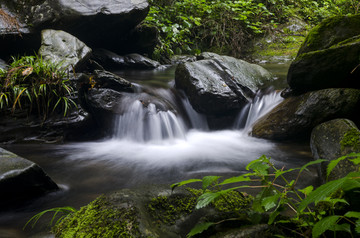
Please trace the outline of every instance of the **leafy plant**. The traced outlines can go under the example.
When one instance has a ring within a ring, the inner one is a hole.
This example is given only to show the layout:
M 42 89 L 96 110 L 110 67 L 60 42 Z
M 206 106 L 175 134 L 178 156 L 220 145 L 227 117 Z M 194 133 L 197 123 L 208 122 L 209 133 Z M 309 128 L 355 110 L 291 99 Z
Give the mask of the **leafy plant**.
M 30 218 L 23 228 L 24 230 L 30 223 L 31 225 L 31 227 L 34 228 L 40 218 L 47 213 L 51 212 L 55 212 L 54 213 L 50 222 L 50 225 L 54 225 L 53 224 L 56 219 L 55 225 L 59 223 L 63 219 L 68 216 L 77 211 L 75 208 L 67 206 L 63 207 L 58 207 L 45 210 L 37 214 Z M 57 217 L 59 214 L 63 214 L 61 216 L 57 218 Z
M 70 108 L 78 105 L 70 98 L 74 89 L 69 85 L 66 73 L 60 69 L 60 65 L 56 65 L 50 62 L 43 60 L 41 56 L 36 55 L 34 56 L 25 56 L 18 58 L 13 57 L 9 69 L 0 71 L 0 110 L 9 110 L 13 113 L 17 110 L 26 110 L 29 114 L 35 109 L 40 117 L 44 120 L 48 117 L 50 113 L 57 112 L 62 113 L 65 117 L 68 113 Z
M 337 196 L 340 191 L 347 192 L 354 189 L 360 189 L 360 171 L 352 172 L 342 178 L 328 182 L 315 189 L 311 186 L 301 189 L 296 187 L 298 181 L 302 172 L 310 166 L 324 162 L 324 160 L 320 160 L 312 161 L 299 168 L 294 168 L 286 170 L 276 168 L 269 158 L 262 156 L 260 158 L 249 163 L 246 168 L 250 172 L 243 175 L 219 181 L 220 177 L 216 176 L 207 176 L 202 179 L 193 179 L 180 182 L 172 185 L 172 189 L 181 186 L 195 182 L 202 182 L 202 187 L 204 192 L 198 199 L 196 207 L 198 209 L 203 208 L 231 191 L 243 188 L 261 188 L 252 205 L 253 210 L 260 213 L 269 213 L 268 224 L 275 224 L 279 226 L 290 223 L 296 226 L 296 230 L 291 232 L 305 236 L 311 231 L 313 237 L 318 237 L 328 230 L 335 232 L 346 232 L 352 235 L 360 235 L 360 212 L 343 209 L 343 207 L 349 205 L 348 201 L 341 196 Z M 330 162 L 327 172 L 328 176 L 334 168 L 341 160 L 348 159 L 356 164 L 360 164 L 360 154 L 353 153 Z M 197 224 L 187 236 L 190 237 L 200 233 L 217 223 Z M 295 180 L 288 181 L 284 175 L 298 170 L 298 175 Z M 281 214 L 286 208 L 291 210 L 294 215 L 291 217 L 282 218 Z M 223 190 L 223 185 L 229 185 L 234 183 L 238 184 L 237 185 Z M 262 185 L 249 185 L 249 182 L 260 182 Z M 247 182 L 243 185 L 238 185 L 239 182 Z M 210 188 L 210 192 L 205 190 Z

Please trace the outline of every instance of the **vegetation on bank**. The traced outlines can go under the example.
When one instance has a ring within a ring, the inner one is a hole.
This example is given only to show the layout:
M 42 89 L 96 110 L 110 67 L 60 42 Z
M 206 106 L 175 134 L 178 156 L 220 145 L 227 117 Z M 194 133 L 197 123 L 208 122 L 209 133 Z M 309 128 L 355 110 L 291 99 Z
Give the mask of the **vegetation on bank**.
M 72 107 L 76 107 L 76 103 L 70 98 L 73 92 L 72 88 L 68 83 L 67 75 L 65 71 L 61 70 L 60 65 L 56 65 L 50 62 L 43 60 L 41 56 L 37 55 L 33 56 L 25 56 L 17 58 L 13 57 L 12 62 L 7 70 L 0 69 L 0 112 L 13 114 L 19 110 L 27 112 L 28 115 L 34 113 L 44 120 L 52 113 L 57 113 L 66 116 Z
M 198 199 L 195 208 L 200 209 L 207 206 L 217 200 L 229 195 L 232 191 L 245 188 L 261 188 L 261 190 L 256 196 L 252 204 L 252 209 L 248 216 L 250 220 L 254 213 L 269 214 L 268 224 L 274 226 L 274 231 L 278 234 L 271 234 L 280 237 L 310 237 L 316 238 L 322 235 L 331 234 L 335 237 L 356 237 L 360 235 L 360 209 L 357 203 L 359 201 L 353 199 L 360 191 L 360 171 L 354 171 L 339 179 L 327 182 L 314 190 L 313 185 L 303 188 L 298 188 L 297 183 L 302 172 L 312 165 L 318 164 L 327 161 L 323 160 L 311 161 L 300 168 L 296 168 L 285 170 L 276 168 L 269 158 L 263 156 L 249 163 L 246 168 L 250 172 L 246 174 L 221 181 L 219 176 L 207 176 L 202 179 L 193 179 L 180 182 L 172 185 L 173 189 L 177 187 L 196 182 L 201 182 L 204 192 Z M 330 162 L 327 168 L 327 176 L 329 176 L 333 169 L 343 160 L 348 160 L 356 165 L 360 165 L 360 154 L 354 153 L 344 156 Z M 188 235 L 188 238 L 201 233 L 211 227 L 219 224 L 219 222 L 209 222 L 197 224 Z M 293 180 L 289 180 L 284 176 L 294 171 L 298 171 L 298 176 Z M 257 182 L 261 185 L 248 185 L 252 182 Z M 230 185 L 227 189 L 223 187 Z M 231 220 L 238 218 L 234 216 Z M 292 215 L 283 215 L 284 213 Z
M 147 209 L 154 225 L 164 224 L 170 226 L 175 224 L 180 220 L 184 221 L 184 217 L 199 209 L 210 206 L 216 210 L 216 215 L 202 217 L 199 223 L 188 233 L 187 237 L 197 236 L 202 237 L 208 237 L 218 229 L 207 230 L 219 225 L 223 227 L 231 226 L 239 229 L 254 225 L 268 223 L 268 229 L 262 235 L 266 237 L 358 237 L 360 233 L 360 208 L 356 197 L 360 191 L 360 170 L 354 171 L 341 178 L 327 182 L 315 189 L 312 185 L 301 189 L 297 184 L 301 174 L 310 166 L 320 164 L 326 160 L 311 161 L 300 168 L 294 168 L 286 170 L 276 168 L 269 158 L 263 156 L 251 162 L 246 167 L 248 173 L 223 180 L 218 176 L 206 176 L 201 179 L 192 179 L 173 184 L 171 189 L 197 182 L 202 183 L 202 189 L 196 189 L 188 188 L 189 193 L 155 197 L 147 203 Z M 59 213 L 64 214 L 52 229 L 57 237 L 142 237 L 139 227 L 141 223 L 137 209 L 133 206 L 125 207 L 120 205 L 112 204 L 107 197 L 102 196 L 79 210 L 67 207 L 51 209 L 35 215 L 27 224 L 36 223 L 41 216 L 48 212 L 55 212 L 51 224 Z M 360 167 L 360 153 L 352 153 L 329 162 L 326 172 L 328 176 L 341 161 L 347 160 Z M 240 192 L 243 188 L 260 190 L 255 197 Z M 295 179 L 289 180 L 287 174 L 297 172 Z
M 159 29 L 160 35 L 160 43 L 154 51 L 153 58 L 158 59 L 165 56 L 169 57 L 174 54 L 196 54 L 203 51 L 210 51 L 229 55 L 238 56 L 242 55 L 245 51 L 246 46 L 249 41 L 257 36 L 272 33 L 277 30 L 279 24 L 285 23 L 292 18 L 297 18 L 311 25 L 315 25 L 324 19 L 336 15 L 355 14 L 359 12 L 360 3 L 356 0 L 324 0 L 320 1 L 304 0 L 201 0 L 150 0 L 150 12 L 145 20 L 145 24 L 153 25 Z

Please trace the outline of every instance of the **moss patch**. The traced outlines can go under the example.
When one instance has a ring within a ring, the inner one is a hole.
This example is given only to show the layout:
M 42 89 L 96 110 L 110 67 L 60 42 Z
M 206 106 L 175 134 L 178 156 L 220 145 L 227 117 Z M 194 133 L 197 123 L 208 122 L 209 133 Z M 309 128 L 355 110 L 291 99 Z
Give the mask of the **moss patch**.
M 94 238 L 99 237 L 103 238 L 124 237 L 140 237 L 139 233 L 138 224 L 135 208 L 131 206 L 125 207 L 115 207 L 109 203 L 103 195 L 86 206 L 81 208 L 79 211 L 67 217 L 56 226 L 53 229 L 56 237 L 63 238 L 73 238 L 77 237 L 86 238 Z
M 360 150 L 360 132 L 356 128 L 352 128 L 346 133 L 345 134 L 340 142 L 341 148 L 342 150 L 347 147 L 351 147 L 353 150 L 358 151 Z
M 176 220 L 180 219 L 183 216 L 189 215 L 195 208 L 197 201 L 198 197 L 202 194 L 202 190 L 187 188 L 188 194 L 176 194 L 169 196 L 160 196 L 152 199 L 148 205 L 149 212 L 156 222 L 160 225 L 160 223 L 171 225 L 175 224 Z M 236 212 L 250 208 L 250 204 L 253 202 L 253 197 L 244 193 L 233 191 L 218 199 L 210 205 L 217 211 L 222 212 Z

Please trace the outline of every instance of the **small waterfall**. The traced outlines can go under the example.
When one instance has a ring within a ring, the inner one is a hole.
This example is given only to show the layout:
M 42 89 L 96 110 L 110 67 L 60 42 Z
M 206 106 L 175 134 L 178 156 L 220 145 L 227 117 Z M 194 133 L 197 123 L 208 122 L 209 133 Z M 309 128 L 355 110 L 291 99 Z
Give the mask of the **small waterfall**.
M 284 99 L 280 96 L 280 92 L 276 91 L 273 92 L 265 95 L 257 95 L 252 102 L 248 104 L 242 109 L 237 118 L 235 122 L 234 128 L 237 129 L 242 129 L 246 132 L 250 131 L 252 126 L 259 118 L 263 116 L 270 111 Z
M 159 141 L 167 139 L 185 139 L 186 128 L 182 119 L 178 117 L 171 111 L 161 111 L 156 108 L 155 104 L 150 103 L 146 106 L 139 100 L 135 100 L 127 109 L 124 113 L 117 118 L 115 128 L 115 137 L 121 139 L 126 139 L 139 142 L 154 141 Z
M 208 131 L 209 129 L 207 121 L 206 116 L 195 111 L 190 103 L 188 98 L 185 95 L 182 100 L 183 105 L 188 116 L 191 124 L 192 128 L 197 129 L 203 131 Z

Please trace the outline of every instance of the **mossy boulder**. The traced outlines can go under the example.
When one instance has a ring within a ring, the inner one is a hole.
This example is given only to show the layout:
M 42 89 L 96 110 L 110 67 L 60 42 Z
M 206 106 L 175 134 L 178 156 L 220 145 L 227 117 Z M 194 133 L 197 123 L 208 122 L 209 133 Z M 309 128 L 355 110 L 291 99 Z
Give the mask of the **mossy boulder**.
M 329 161 L 321 164 L 320 174 L 322 181 L 326 181 L 327 178 L 326 173 L 326 169 L 329 162 L 353 152 L 360 153 L 360 131 L 354 123 L 347 119 L 335 119 L 324 123 L 323 123 L 315 127 L 312 132 L 310 145 L 314 159 L 325 159 Z M 347 160 L 343 160 L 336 166 L 330 174 L 328 179 L 331 180 L 342 178 L 349 173 L 359 169 L 359 164 L 357 167 L 351 162 Z
M 309 32 L 304 41 L 301 47 L 298 52 L 298 57 L 302 54 L 314 51 L 326 49 L 339 43 L 355 36 L 360 35 L 360 14 L 349 16 L 338 16 L 326 19 L 316 26 Z
M 252 131 L 252 136 L 274 140 L 305 139 L 310 137 L 311 130 L 316 126 L 323 122 L 337 118 L 358 118 L 359 116 L 357 112 L 360 105 L 360 90 L 354 89 L 326 89 L 322 90 L 310 92 L 297 96 L 287 98 L 267 114 L 258 120 L 254 125 Z
M 288 73 L 287 80 L 290 88 L 299 93 L 316 90 L 335 87 L 360 88 L 360 56 L 360 14 L 352 16 L 339 16 L 327 19 L 310 31 L 300 49 L 296 58 L 290 66 Z
M 291 64 L 288 73 L 287 80 L 290 88 L 298 92 L 303 92 L 328 88 L 338 88 L 342 87 L 353 88 L 360 88 L 360 35 L 358 36 L 347 40 L 329 48 L 321 50 L 313 51 L 299 55 Z
M 189 189 L 177 189 L 172 192 L 169 188 L 165 188 L 161 186 L 151 186 L 146 188 L 130 189 L 124 189 L 117 192 L 101 196 L 91 203 L 63 220 L 53 228 L 56 237 L 144 237 L 160 237 L 175 238 L 186 237 L 187 233 L 192 229 L 197 222 L 209 219 L 216 222 L 235 215 L 234 211 L 238 214 L 243 213 L 248 209 L 252 200 L 251 196 L 238 192 L 234 192 L 227 198 L 227 203 L 222 199 L 207 208 L 196 210 L 195 207 L 197 199 L 201 193 L 201 190 Z M 244 224 L 248 224 L 247 217 L 240 221 Z M 209 237 L 209 233 L 201 237 Z

